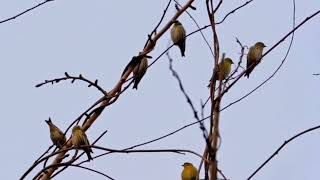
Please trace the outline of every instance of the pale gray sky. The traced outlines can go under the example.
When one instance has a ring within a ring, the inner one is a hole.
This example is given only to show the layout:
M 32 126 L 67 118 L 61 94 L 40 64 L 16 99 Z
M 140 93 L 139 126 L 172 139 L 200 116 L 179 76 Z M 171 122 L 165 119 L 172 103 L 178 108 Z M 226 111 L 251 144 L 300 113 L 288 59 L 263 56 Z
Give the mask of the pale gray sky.
M 2 85 L 1 101 L 3 126 L 0 132 L 4 141 L 0 153 L 4 162 L 0 175 L 0 179 L 17 179 L 51 143 L 48 132 L 48 128 L 44 121 L 50 116 L 61 129 L 65 129 L 75 118 L 102 95 L 82 82 L 71 84 L 67 82 L 35 88 L 36 84 L 45 80 L 63 76 L 66 71 L 71 75 L 81 74 L 92 80 L 98 79 L 101 86 L 108 90 L 114 86 L 131 57 L 141 51 L 148 35 L 157 23 L 168 1 L 98 1 L 56 0 L 7 23 L 0 24 L 1 41 L 0 46 L 1 51 L 0 56 L 2 63 L 0 74 Z M 219 166 L 228 178 L 235 180 L 245 179 L 270 155 L 287 139 L 298 132 L 319 124 L 319 89 L 320 77 L 311 74 L 320 72 L 319 56 L 320 20 L 319 16 L 311 20 L 296 32 L 292 49 L 284 66 L 274 78 L 259 90 L 221 114 L 221 128 L 222 143 L 218 154 Z M 98 145 L 110 148 L 120 149 L 158 137 L 194 121 L 192 113 L 169 70 L 167 57 L 163 56 L 155 65 L 150 68 L 140 84 L 138 91 L 128 89 L 116 103 L 107 108 L 87 133 L 91 142 L 107 128 L 108 132 Z M 257 41 L 263 41 L 269 48 L 292 28 L 292 0 L 259 1 L 255 0 L 249 5 L 230 16 L 225 22 L 217 27 L 222 52 L 226 52 L 228 56 L 238 61 L 240 49 L 234 38 L 239 38 L 242 43 L 250 46 Z M 93 161 L 84 165 L 103 172 L 117 180 L 138 179 L 179 179 L 183 162 L 188 161 L 198 166 L 200 159 L 190 154 L 180 155 L 169 153 L 154 153 L 152 154 L 113 154 Z M 297 180 L 319 180 L 320 144 L 320 134 L 318 130 L 297 139 L 291 143 L 253 178 L 260 180 L 280 179 Z M 187 39 L 186 57 L 182 59 L 179 50 L 175 47 L 170 50 L 174 65 L 195 105 L 199 108 L 200 99 L 206 99 L 209 93 L 206 87 L 212 68 L 212 57 L 199 33 Z M 223 105 L 229 104 L 255 87 L 273 72 L 282 60 L 289 44 L 288 40 L 271 53 L 265 57 L 263 62 L 254 71 L 249 80 L 243 79 L 223 98 Z M 165 139 L 140 148 L 143 149 L 177 148 L 190 149 L 201 154 L 205 145 L 199 127 L 195 125 Z M 28 0 L 22 1 L 0 1 L 0 20 L 10 17 L 40 2 Z M 301 22 L 306 17 L 320 8 L 320 0 L 297 1 L 296 22 Z M 54 179 L 104 179 L 104 177 L 81 169 L 69 168 Z M 190 11 L 201 26 L 209 24 L 204 1 L 196 1 L 197 11 Z M 224 1 L 217 18 L 221 19 L 225 14 L 246 1 Z M 149 55 L 156 57 L 167 47 L 169 39 L 168 32 L 158 43 L 156 49 Z M 179 18 L 188 33 L 197 28 L 186 14 Z M 171 17 L 176 10 L 171 6 L 165 20 Z M 211 43 L 211 29 L 203 31 Z M 94 150 L 96 156 L 99 152 Z

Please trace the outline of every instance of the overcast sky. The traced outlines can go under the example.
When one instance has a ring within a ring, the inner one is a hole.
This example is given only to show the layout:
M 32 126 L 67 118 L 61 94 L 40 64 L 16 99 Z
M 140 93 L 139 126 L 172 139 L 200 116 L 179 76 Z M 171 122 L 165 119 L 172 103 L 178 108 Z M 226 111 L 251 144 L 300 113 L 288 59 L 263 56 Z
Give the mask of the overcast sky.
M 91 80 L 98 79 L 101 86 L 107 90 L 111 89 L 119 79 L 124 68 L 131 58 L 142 50 L 148 34 L 158 22 L 167 3 L 165 0 L 159 1 L 142 0 L 136 1 L 104 1 L 55 0 L 14 20 L 0 24 L 1 43 L 0 48 L 2 90 L 0 95 L 2 111 L 2 147 L 0 152 L 3 162 L 0 179 L 18 179 L 46 148 L 51 145 L 48 128 L 44 121 L 49 117 L 63 130 L 88 107 L 101 97 L 100 92 L 84 83 L 77 81 L 73 84 L 68 81 L 35 89 L 36 84 L 45 80 L 64 76 L 64 72 L 74 75 L 81 74 Z M 283 68 L 264 86 L 244 100 L 221 113 L 221 129 L 222 143 L 218 153 L 219 167 L 227 177 L 233 180 L 245 179 L 288 138 L 301 131 L 319 124 L 320 91 L 320 76 L 311 75 L 320 72 L 319 52 L 320 26 L 320 15 L 308 22 L 296 32 L 292 48 Z M 109 131 L 96 145 L 118 149 L 128 147 L 163 135 L 194 121 L 192 113 L 168 68 L 168 59 L 164 56 L 150 68 L 140 83 L 138 91 L 128 89 L 113 106 L 108 107 L 94 124 L 87 132 L 88 139 L 92 141 L 104 131 Z M 235 40 L 235 36 L 244 44 L 250 46 L 261 40 L 270 48 L 292 28 L 292 0 L 255 1 L 233 14 L 222 24 L 217 26 L 221 50 L 238 63 L 240 49 Z M 168 153 L 112 154 L 92 161 L 83 165 L 105 173 L 117 180 L 139 179 L 144 180 L 180 179 L 181 165 L 187 161 L 199 165 L 200 159 L 192 154 L 182 155 Z M 320 144 L 320 131 L 316 130 L 297 139 L 286 147 L 263 169 L 253 178 L 259 180 L 281 179 L 296 180 L 319 180 Z M 175 47 L 169 51 L 174 61 L 173 65 L 179 74 L 187 92 L 199 111 L 200 99 L 204 100 L 208 97 L 209 91 L 206 86 L 212 72 L 213 58 L 199 33 L 187 38 L 186 57 L 181 59 L 179 50 Z M 247 93 L 268 77 L 282 61 L 289 44 L 289 39 L 264 58 L 263 62 L 255 69 L 249 79 L 243 78 L 228 93 L 223 99 L 224 106 Z M 140 149 L 189 149 L 202 154 L 205 144 L 197 124 L 165 139 L 139 148 Z M 6 19 L 42 1 L 23 0 L 0 1 L 0 20 Z M 320 0 L 301 1 L 297 0 L 296 18 L 297 24 L 314 12 L 320 9 Z M 104 177 L 84 170 L 70 167 L 54 179 L 104 179 Z M 204 1 L 196 1 L 194 5 L 198 11 L 190 11 L 201 27 L 208 24 L 208 19 Z M 225 14 L 246 1 L 224 1 L 217 15 L 217 19 L 221 20 Z M 150 55 L 156 58 L 168 45 L 170 37 L 168 32 L 158 42 L 156 48 Z M 198 29 L 186 14 L 179 18 L 188 33 Z M 169 9 L 164 22 L 173 16 L 175 10 L 173 4 Z M 204 33 L 212 43 L 211 31 L 209 27 Z M 26 179 L 31 179 L 37 169 Z M 204 114 L 209 115 L 209 107 Z M 97 149 L 94 155 L 101 154 Z

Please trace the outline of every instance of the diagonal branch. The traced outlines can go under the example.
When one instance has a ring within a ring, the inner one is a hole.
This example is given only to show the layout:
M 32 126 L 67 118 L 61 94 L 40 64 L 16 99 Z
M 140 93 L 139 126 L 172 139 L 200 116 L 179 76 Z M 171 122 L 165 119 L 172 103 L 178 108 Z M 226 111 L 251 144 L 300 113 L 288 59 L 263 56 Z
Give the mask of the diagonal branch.
M 169 68 L 172 73 L 173 76 L 177 79 L 179 86 L 181 92 L 182 92 L 186 99 L 189 105 L 193 112 L 194 117 L 199 124 L 201 130 L 203 134 L 203 136 L 208 147 L 209 145 L 210 147 L 209 136 L 208 138 L 208 133 L 203 122 L 200 121 L 197 110 L 195 108 L 189 96 L 186 92 L 184 88 L 181 80 L 177 72 L 173 69 L 172 62 L 173 61 L 168 52 L 166 54 L 169 60 Z
M 186 2 L 186 3 L 171 19 L 152 39 L 152 40 L 155 44 L 158 39 L 170 28 L 174 20 L 176 20 L 186 9 L 190 7 L 194 0 L 190 0 Z M 91 126 L 100 115 L 107 106 L 110 105 L 111 98 L 102 98 L 105 99 L 101 102 L 99 111 L 94 112 L 87 120 L 83 126 L 83 130 L 86 131 L 87 129 L 91 127 Z M 133 67 L 129 67 L 123 74 L 112 90 L 107 93 L 109 97 L 112 97 L 121 92 L 121 88 L 122 86 L 133 70 Z M 53 173 L 56 169 L 55 164 L 59 164 L 62 160 L 66 152 L 63 152 L 56 156 L 52 163 L 52 168 L 48 169 L 41 179 L 44 180 L 48 180 Z M 153 50 L 154 47 L 153 43 L 149 43 L 143 50 L 144 51 L 139 54 L 142 56 L 146 55 Z M 70 141 L 64 146 L 67 148 L 72 146 L 72 142 Z
M 99 171 L 95 170 L 91 168 L 86 167 L 79 165 L 75 165 L 71 164 L 68 166 L 75 167 L 76 167 L 88 170 L 94 172 L 103 176 L 111 180 L 115 180 L 115 179 L 111 177 L 106 174 Z
M 286 140 L 284 142 L 271 156 L 256 169 L 247 179 L 248 180 L 249 180 L 258 172 L 269 162 L 289 143 L 299 137 L 305 134 L 315 130 L 320 129 L 320 125 L 316 126 L 301 132 Z
M 17 17 L 21 16 L 26 13 L 33 10 L 34 9 L 35 9 L 49 2 L 53 1 L 55 0 L 46 0 L 42 2 L 22 12 L 16 15 L 6 19 L 0 21 L 0 24 L 3 23 L 10 21 L 17 18 Z

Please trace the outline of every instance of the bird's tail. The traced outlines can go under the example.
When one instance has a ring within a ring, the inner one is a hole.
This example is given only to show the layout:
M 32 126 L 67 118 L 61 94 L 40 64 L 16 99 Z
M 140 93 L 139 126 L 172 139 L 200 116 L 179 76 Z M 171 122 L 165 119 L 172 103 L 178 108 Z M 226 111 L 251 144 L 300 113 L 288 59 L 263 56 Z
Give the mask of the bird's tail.
M 183 41 L 178 44 L 180 45 L 178 45 L 180 50 L 182 58 L 183 57 L 185 57 L 185 42 Z
M 84 150 L 87 155 L 89 161 L 92 160 L 93 160 L 93 159 L 91 155 L 92 150 L 89 148 Z
M 44 121 L 49 125 L 53 124 L 52 123 L 51 118 L 50 118 L 47 120 Z
M 246 72 L 245 75 L 245 77 L 246 75 L 248 79 L 250 74 L 253 70 L 254 68 L 254 66 L 250 67 L 249 67 Z
M 137 89 L 136 90 L 138 89 L 138 85 L 140 80 L 135 79 L 134 82 L 133 89 Z
M 184 53 L 185 49 L 184 51 L 181 47 L 180 49 L 182 58 L 183 57 L 185 57 L 185 51 Z

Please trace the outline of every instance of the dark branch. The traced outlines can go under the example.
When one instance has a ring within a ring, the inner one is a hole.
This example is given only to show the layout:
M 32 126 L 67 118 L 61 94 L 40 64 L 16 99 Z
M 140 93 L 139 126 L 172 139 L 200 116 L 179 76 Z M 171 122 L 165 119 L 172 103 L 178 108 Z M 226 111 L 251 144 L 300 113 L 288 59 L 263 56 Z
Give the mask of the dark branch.
M 301 136 L 309 132 L 316 130 L 320 128 L 320 124 L 319 126 L 314 127 L 301 132 L 295 135 L 287 140 L 284 141 L 284 142 L 272 155 L 256 169 L 247 179 L 248 180 L 249 180 L 258 172 L 272 159 L 280 152 L 280 150 L 284 148 L 287 144 L 300 136 Z
M 209 147 L 210 147 L 209 136 L 208 138 L 208 133 L 204 125 L 200 120 L 198 116 L 197 110 L 195 108 L 189 96 L 186 92 L 184 88 L 181 80 L 177 72 L 173 69 L 172 62 L 173 61 L 168 52 L 166 54 L 169 60 L 169 68 L 172 73 L 173 76 L 177 79 L 179 86 L 180 90 L 184 95 L 189 105 L 193 112 L 194 118 L 195 118 L 198 123 L 199 121 L 200 128 L 203 134 L 204 139 L 208 146 Z
M 14 16 L 0 21 L 0 24 L 3 23 L 10 21 L 17 18 L 18 17 L 30 11 L 32 11 L 32 10 L 37 8 L 49 2 L 53 1 L 55 0 L 46 0 L 42 2 L 22 12 Z
M 70 76 L 66 71 L 65 73 L 65 77 L 52 79 L 53 80 L 45 80 L 45 82 L 37 84 L 35 87 L 37 87 L 37 88 L 49 83 L 53 84 L 55 83 L 59 83 L 61 81 L 67 80 L 71 80 L 71 83 L 74 83 L 76 79 L 77 80 L 78 80 L 86 82 L 90 85 L 87 86 L 90 87 L 92 86 L 98 89 L 102 94 L 107 96 L 107 92 L 101 87 L 98 84 L 98 80 L 93 81 L 95 82 L 89 80 L 85 78 L 80 74 L 79 76 Z
M 234 13 L 238 10 L 242 8 L 252 2 L 254 0 L 250 0 L 248 1 L 236 8 L 231 11 L 225 15 L 223 19 L 215 24 L 218 24 L 216 25 L 223 23 L 228 16 Z
M 144 47 L 145 48 L 149 42 L 151 43 L 155 43 L 153 42 L 152 41 L 152 35 L 155 34 L 156 34 L 157 30 L 164 18 L 166 13 L 167 13 L 167 11 L 170 5 L 172 0 L 169 0 L 167 5 L 163 12 L 162 17 L 161 16 L 160 20 L 156 26 L 148 36 L 148 39 L 145 44 Z
M 86 167 L 83 166 L 70 164 L 69 166 L 74 167 L 76 167 L 88 170 L 94 172 L 103 176 L 111 180 L 115 180 L 115 179 L 111 177 L 106 174 L 96 170 Z

